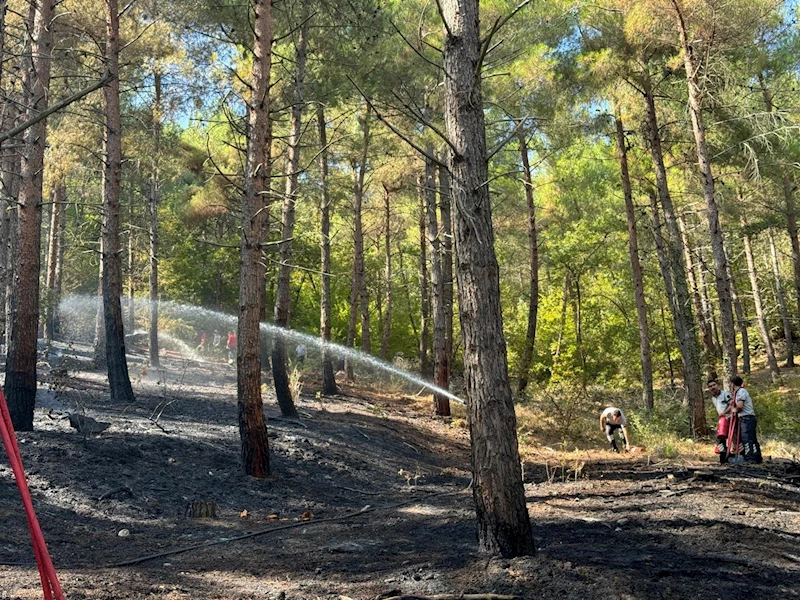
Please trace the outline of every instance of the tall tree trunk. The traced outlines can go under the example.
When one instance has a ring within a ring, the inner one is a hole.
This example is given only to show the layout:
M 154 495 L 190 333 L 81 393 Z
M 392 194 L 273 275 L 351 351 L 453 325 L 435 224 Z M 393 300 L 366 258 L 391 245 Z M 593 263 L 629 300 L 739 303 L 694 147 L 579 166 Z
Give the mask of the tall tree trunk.
M 690 39 L 680 0 L 671 0 L 676 15 L 683 55 L 688 92 L 690 114 L 694 133 L 697 156 L 707 210 L 707 217 L 714 264 L 715 285 L 718 298 L 723 349 L 723 366 L 726 388 L 728 387 L 730 380 L 736 373 L 736 354 L 735 333 L 731 295 L 727 272 L 727 263 L 724 250 L 723 234 L 719 219 L 719 212 L 715 194 L 715 186 L 706 139 L 706 134 L 702 110 L 702 94 L 699 81 L 701 64 Z
M 301 16 L 302 22 L 296 43 L 295 58 L 296 66 L 287 160 L 286 185 L 282 207 L 281 238 L 279 246 L 279 254 L 280 260 L 274 309 L 274 322 L 278 327 L 290 329 L 290 309 L 291 305 L 290 292 L 292 252 L 292 239 L 294 235 L 296 206 L 298 198 L 298 183 L 300 167 L 300 142 L 302 127 L 303 99 L 309 23 L 305 9 Z M 272 368 L 276 397 L 283 416 L 296 418 L 298 414 L 292 396 L 288 377 L 286 339 L 279 334 L 274 340 L 272 351 Z
M 780 275 L 780 266 L 773 231 L 769 228 L 768 233 L 770 247 L 770 251 L 773 274 L 775 279 L 776 297 L 780 312 L 784 331 L 784 335 L 786 346 L 786 367 L 795 367 L 794 361 L 793 338 Z
M 322 351 L 323 381 L 323 394 L 330 395 L 338 393 L 331 353 L 325 344 L 331 340 L 331 272 L 330 223 L 331 202 L 328 184 L 328 147 L 326 123 L 323 104 L 317 104 L 317 121 L 320 149 L 319 156 L 321 184 L 321 199 L 320 203 L 321 223 L 321 239 L 320 243 L 321 261 L 320 334 L 323 340 Z
M 797 318 L 800 319 L 800 241 L 798 234 L 794 196 L 795 187 L 790 176 L 786 173 L 791 169 L 784 169 L 781 173 L 781 183 L 784 197 L 787 221 L 787 231 L 791 242 L 793 270 L 797 308 Z M 767 113 L 772 113 L 774 109 L 773 97 L 768 88 L 763 74 L 759 73 L 758 78 Z M 787 366 L 794 366 L 793 358 L 793 349 L 789 349 L 787 356 Z M 784 323 L 785 332 L 792 329 L 787 330 Z
M 448 368 L 449 359 L 446 355 L 446 319 L 443 300 L 443 282 L 441 274 L 441 244 L 439 230 L 436 198 L 437 194 L 436 177 L 437 170 L 432 158 L 426 158 L 426 185 L 425 194 L 426 224 L 431 280 L 431 298 L 433 321 L 433 376 L 434 384 L 438 386 Z M 434 393 L 434 414 L 441 416 L 450 416 L 450 411 L 449 399 L 442 394 Z M 430 145 L 427 152 L 432 156 L 433 150 Z
M 737 290 L 736 281 L 732 271 L 732 264 L 726 250 L 728 269 L 728 274 L 731 285 L 731 291 L 737 322 L 739 328 L 742 341 L 742 373 L 747 374 L 751 372 L 748 327 L 748 321 L 745 315 Z
M 131 199 L 129 203 L 129 208 L 128 239 L 127 256 L 128 262 L 127 266 L 128 276 L 127 328 L 132 333 L 135 329 L 135 267 L 134 244 L 135 237 L 134 234 L 134 222 L 135 216 L 134 203 Z
M 688 238 L 685 217 L 681 214 L 678 219 L 684 255 L 688 283 L 691 293 L 694 308 L 701 334 L 705 357 L 705 361 L 709 376 L 715 369 L 714 365 L 716 353 L 713 332 L 707 318 L 708 314 L 701 297 L 702 279 L 702 269 L 695 270 L 691 247 Z M 698 270 L 700 282 L 698 284 Z
M 741 217 L 742 237 L 748 268 L 748 273 L 750 280 L 752 290 L 758 329 L 764 345 L 768 365 L 773 383 L 780 381 L 780 374 L 763 308 L 763 306 L 758 279 L 758 275 L 752 250 L 750 237 L 746 229 L 747 226 L 744 217 Z
M 692 313 L 681 241 L 676 212 L 670 195 L 661 142 L 654 96 L 650 81 L 646 78 L 644 94 L 646 117 L 646 123 L 659 200 L 663 209 L 668 235 L 668 243 L 665 248 L 669 266 L 674 294 L 674 305 L 671 304 L 673 320 L 681 352 L 687 403 L 690 408 L 690 429 L 693 435 L 704 435 L 708 429 L 705 415 L 703 391 L 700 366 L 700 354 L 695 333 L 695 321 Z
M 13 204 L 18 197 L 20 180 L 20 155 L 14 147 L 20 144 L 21 135 L 8 141 L 10 148 L 2 147 L 2 202 L 0 202 L 0 340 L 3 355 L 10 344 L 11 318 L 11 300 L 16 262 L 17 230 L 16 210 L 12 210 Z M 5 131 L 14 127 L 19 111 L 11 101 L 3 104 L 3 124 Z
M 450 195 L 450 175 L 445 166 L 439 164 L 438 175 L 439 181 L 441 232 L 441 275 L 443 283 L 443 306 L 445 317 L 445 354 L 448 362 L 437 372 L 438 377 L 437 385 L 445 389 L 449 389 L 450 372 L 453 359 L 453 259 L 452 210 Z M 447 155 L 443 153 L 441 157 L 444 163 L 448 160 Z
M 14 257 L 17 264 L 12 294 L 11 335 L 5 366 L 5 393 L 14 428 L 19 431 L 33 430 L 33 415 L 36 393 L 36 353 L 39 310 L 40 244 L 41 238 L 42 178 L 46 140 L 46 120 L 42 120 L 24 131 L 18 203 L 18 244 Z M 52 41 L 51 23 L 54 11 L 54 0 L 31 1 L 31 9 L 34 13 L 30 54 L 25 55 L 22 62 L 22 85 L 27 100 L 25 118 L 31 118 L 47 108 L 49 95 Z
M 719 329 L 713 309 L 713 305 L 710 298 L 709 287 L 707 282 L 706 273 L 712 273 L 705 260 L 702 247 L 698 246 L 696 250 L 698 259 L 698 272 L 701 307 L 705 316 L 705 319 L 710 328 L 714 346 L 715 356 L 720 360 L 723 355 L 723 349 L 719 334 Z M 728 268 L 729 280 L 730 282 L 730 268 Z M 731 293 L 733 298 L 733 290 Z
M 529 250 L 529 265 L 531 269 L 526 337 L 522 358 L 520 362 L 520 369 L 517 392 L 523 393 L 527 386 L 533 355 L 538 316 L 539 294 L 539 265 L 538 234 L 536 222 L 536 214 L 527 143 L 524 133 L 520 131 L 518 138 L 522 164 L 522 174 L 527 206 L 527 223 Z
M 633 278 L 635 300 L 638 320 L 643 393 L 643 401 L 647 411 L 652 411 L 654 404 L 652 361 L 649 327 L 647 317 L 647 307 L 645 297 L 643 275 L 639 256 L 635 209 L 634 207 L 627 156 L 627 148 L 624 129 L 621 117 L 617 112 L 615 119 L 618 157 L 620 168 L 628 230 L 628 246 Z
M 380 357 L 383 361 L 387 359 L 391 330 L 392 295 L 391 291 L 392 267 L 391 241 L 392 243 L 391 228 L 391 205 L 390 201 L 391 197 L 390 189 L 384 182 L 383 186 L 384 194 L 383 193 L 384 204 L 383 208 L 384 214 L 384 253 L 385 267 L 384 271 L 385 287 L 385 313 L 383 317 L 383 330 L 380 353 Z
M 247 109 L 248 131 L 244 193 L 242 203 L 242 224 L 237 362 L 237 386 L 239 430 L 242 447 L 243 468 L 246 474 L 259 478 L 263 478 L 270 474 L 269 447 L 261 393 L 260 347 L 259 342 L 260 320 L 265 304 L 265 268 L 262 255 L 270 197 L 267 173 L 270 160 L 269 89 L 271 62 L 272 21 L 270 0 L 253 0 L 254 22 L 253 62 L 251 69 L 250 96 Z
M 664 308 L 663 301 L 659 301 L 659 306 L 661 319 L 665 353 L 666 359 L 668 364 L 668 368 L 670 380 L 670 388 L 675 389 L 675 375 L 672 358 L 671 357 L 671 351 L 672 345 L 669 340 L 667 323 Z
M 795 186 L 792 181 L 787 175 L 782 176 L 782 185 L 786 210 L 787 224 L 787 232 L 790 238 L 792 250 L 792 255 L 793 275 L 798 319 L 800 319 L 800 237 L 798 234 L 798 230 L 794 197 Z
M 459 299 L 464 348 L 469 423 L 472 445 L 473 495 L 476 505 L 479 549 L 509 557 L 534 554 L 535 547 L 525 500 L 516 430 L 516 421 L 508 375 L 506 348 L 500 302 L 499 271 L 495 254 L 488 181 L 488 167 L 481 83 L 479 11 L 478 0 L 442 0 L 441 5 L 445 28 L 443 52 L 446 132 L 453 146 L 450 166 L 452 197 L 456 199 L 455 229 Z
M 62 175 L 55 183 L 48 246 L 48 254 L 46 281 L 47 295 L 47 301 L 45 319 L 45 340 L 52 341 L 57 330 L 57 322 L 58 306 L 60 299 L 60 289 L 63 252 L 63 243 L 66 220 L 66 186 Z
M 419 251 L 419 270 L 418 277 L 419 281 L 421 305 L 420 328 L 419 351 L 420 371 L 423 377 L 430 377 L 431 369 L 428 350 L 429 346 L 430 312 L 428 267 L 425 216 L 425 193 L 426 183 L 423 175 L 419 175 L 417 179 L 418 199 Z
M 162 122 L 161 90 L 162 76 L 160 69 L 156 68 L 153 73 L 154 81 L 154 94 L 152 131 L 154 144 L 151 172 L 149 207 L 149 333 L 149 355 L 150 365 L 159 366 L 159 340 L 158 336 L 159 316 L 159 241 L 158 234 L 160 194 L 160 157 Z
M 103 298 L 104 264 L 104 260 L 103 247 L 104 245 L 102 233 L 99 242 L 99 266 L 97 299 L 98 297 L 95 327 L 95 336 L 93 350 L 94 365 L 97 370 L 107 370 L 107 339 L 105 331 L 105 314 Z
M 111 79 L 104 88 L 105 114 L 105 126 L 104 147 L 105 163 L 103 173 L 103 297 L 108 377 L 112 401 L 128 404 L 135 401 L 127 366 L 121 298 L 123 290 L 120 247 L 120 209 L 122 142 L 119 84 L 119 13 L 117 0 L 106 0 L 106 70 Z
M 371 112 L 370 105 L 367 104 L 363 121 L 363 138 L 361 152 L 358 162 L 353 165 L 353 201 L 354 223 L 353 237 L 354 243 L 354 263 L 350 297 L 350 312 L 347 345 L 354 347 L 359 306 L 361 310 L 361 318 L 362 350 L 370 353 L 369 311 L 364 262 L 364 252 L 362 210 L 364 191 L 367 159 L 370 137 L 370 124 Z M 353 368 L 351 360 L 346 360 L 346 378 L 353 379 Z M 368 306 L 362 306 L 366 302 Z

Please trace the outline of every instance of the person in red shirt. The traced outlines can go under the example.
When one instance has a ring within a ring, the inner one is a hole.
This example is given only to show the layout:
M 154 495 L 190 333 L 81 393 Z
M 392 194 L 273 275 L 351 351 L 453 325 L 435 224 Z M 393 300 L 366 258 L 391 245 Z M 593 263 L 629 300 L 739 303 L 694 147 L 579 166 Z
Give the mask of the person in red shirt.
M 229 331 L 226 345 L 228 360 L 228 364 L 232 364 L 235 358 L 238 344 L 237 337 L 233 331 Z

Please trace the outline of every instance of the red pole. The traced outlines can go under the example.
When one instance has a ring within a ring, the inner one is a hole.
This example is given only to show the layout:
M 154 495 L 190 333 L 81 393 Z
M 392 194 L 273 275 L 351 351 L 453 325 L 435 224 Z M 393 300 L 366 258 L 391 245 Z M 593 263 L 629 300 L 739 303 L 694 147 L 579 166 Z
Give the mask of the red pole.
M 25 510 L 43 590 L 44 600 L 66 600 L 45 543 L 44 537 L 38 522 L 34 509 L 10 415 L 3 392 L 0 389 L 0 431 L 3 441 L 22 500 Z

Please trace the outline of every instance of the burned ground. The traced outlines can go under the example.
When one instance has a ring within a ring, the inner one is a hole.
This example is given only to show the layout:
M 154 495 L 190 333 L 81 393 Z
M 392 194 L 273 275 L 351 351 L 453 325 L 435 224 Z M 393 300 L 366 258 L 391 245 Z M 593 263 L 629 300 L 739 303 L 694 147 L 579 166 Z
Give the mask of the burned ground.
M 234 370 L 223 363 L 165 359 L 166 368 L 145 374 L 132 358 L 137 403 L 126 407 L 109 402 L 102 374 L 81 369 L 78 361 L 61 358 L 67 369 L 43 370 L 50 389 L 43 387 L 35 417 L 36 431 L 18 436 L 41 526 L 69 599 L 257 599 L 372 598 L 392 590 L 420 594 L 488 592 L 531 598 L 788 598 L 800 595 L 800 485 L 789 461 L 769 461 L 758 467 L 721 467 L 588 452 L 580 459 L 542 450 L 541 460 L 525 464 L 526 491 L 539 553 L 535 557 L 507 560 L 477 554 L 470 492 L 468 437 L 464 429 L 429 416 L 429 402 L 352 387 L 336 398 L 315 398 L 316 383 L 308 378 L 299 405 L 301 420 L 282 420 L 270 394 L 265 401 L 274 476 L 265 482 L 248 478 L 240 471 Z M 0 599 L 41 598 L 24 515 L 7 461 L 1 462 L 0 475 Z M 85 437 L 70 427 L 62 412 L 77 408 L 111 427 L 100 435 Z M 191 501 L 216 502 L 217 519 L 193 519 L 185 513 Z

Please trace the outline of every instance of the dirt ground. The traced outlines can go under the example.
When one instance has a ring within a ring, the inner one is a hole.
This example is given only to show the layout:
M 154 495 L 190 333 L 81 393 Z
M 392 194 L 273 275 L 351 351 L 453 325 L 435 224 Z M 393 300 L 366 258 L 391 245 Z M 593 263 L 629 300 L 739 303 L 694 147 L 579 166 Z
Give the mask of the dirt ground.
M 506 560 L 476 553 L 473 505 L 469 491 L 469 446 L 465 430 L 429 416 L 428 402 L 355 388 L 337 397 L 316 398 L 317 383 L 308 377 L 299 403 L 300 421 L 282 420 L 271 394 L 265 400 L 275 477 L 267 481 L 252 480 L 240 472 L 234 369 L 220 362 L 190 362 L 167 357 L 161 370 L 143 374 L 140 357 L 130 357 L 137 403 L 126 407 L 108 401 L 104 374 L 80 369 L 80 354 L 63 348 L 49 363 L 68 367 L 42 367 L 43 384 L 35 417 L 36 432 L 18 435 L 38 517 L 69 600 L 131 599 L 216 600 L 372 599 L 382 595 L 492 592 L 524 598 L 627 599 L 663 598 L 782 599 L 800 596 L 800 479 L 796 462 L 768 461 L 757 467 L 652 462 L 644 455 L 620 458 L 599 450 L 576 461 L 542 448 L 540 461 L 525 463 L 525 487 L 538 550 L 535 557 Z M 42 598 L 24 515 L 7 458 L 0 461 L 0 600 Z M 111 427 L 87 439 L 70 427 L 63 414 L 77 407 Z M 185 514 L 192 501 L 216 502 L 217 519 L 194 519 Z

